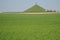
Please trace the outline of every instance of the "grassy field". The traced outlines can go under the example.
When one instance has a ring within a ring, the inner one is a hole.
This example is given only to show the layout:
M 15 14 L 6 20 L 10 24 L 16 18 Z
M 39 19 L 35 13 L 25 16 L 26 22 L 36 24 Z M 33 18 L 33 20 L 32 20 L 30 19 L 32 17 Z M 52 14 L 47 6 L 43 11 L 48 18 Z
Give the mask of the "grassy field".
M 0 14 L 0 40 L 60 40 L 60 14 Z

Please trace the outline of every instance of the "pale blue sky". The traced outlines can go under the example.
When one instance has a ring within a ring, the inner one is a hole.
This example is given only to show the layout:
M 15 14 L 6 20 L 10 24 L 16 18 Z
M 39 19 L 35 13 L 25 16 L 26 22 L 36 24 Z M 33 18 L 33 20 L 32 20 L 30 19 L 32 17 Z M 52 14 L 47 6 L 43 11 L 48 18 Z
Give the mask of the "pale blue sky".
M 51 10 L 55 10 L 60 11 L 60 0 L 0 0 L 0 11 L 5 12 L 19 12 L 23 11 L 28 8 L 34 5 L 36 1 L 38 4 L 39 5 L 46 9 Z

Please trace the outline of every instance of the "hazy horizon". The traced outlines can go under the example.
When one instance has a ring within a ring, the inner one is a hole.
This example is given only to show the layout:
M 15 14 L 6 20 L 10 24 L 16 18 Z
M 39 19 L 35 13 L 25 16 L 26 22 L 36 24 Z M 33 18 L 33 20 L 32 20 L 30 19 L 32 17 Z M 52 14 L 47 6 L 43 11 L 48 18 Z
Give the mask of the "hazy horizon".
M 53 10 L 60 11 L 60 0 L 0 0 L 0 12 L 21 12 L 29 8 L 34 5 L 35 5 L 36 1 L 37 3 L 37 4 L 41 6 L 47 10 Z

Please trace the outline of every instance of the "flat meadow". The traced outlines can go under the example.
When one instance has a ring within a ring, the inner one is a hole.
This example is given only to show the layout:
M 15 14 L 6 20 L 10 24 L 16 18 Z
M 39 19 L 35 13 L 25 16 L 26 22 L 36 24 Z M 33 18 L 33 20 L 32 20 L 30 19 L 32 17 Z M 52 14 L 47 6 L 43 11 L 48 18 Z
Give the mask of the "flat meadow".
M 16 14 L 18 13 L 14 14 L 13 13 L 9 14 L 2 14 L 1 12 L 0 17 L 0 40 L 60 40 L 60 14 Z

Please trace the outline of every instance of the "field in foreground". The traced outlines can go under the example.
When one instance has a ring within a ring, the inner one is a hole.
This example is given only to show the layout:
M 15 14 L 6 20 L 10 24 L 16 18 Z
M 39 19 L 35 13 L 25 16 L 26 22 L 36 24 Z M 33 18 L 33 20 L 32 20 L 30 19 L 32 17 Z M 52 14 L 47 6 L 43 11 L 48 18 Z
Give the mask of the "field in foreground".
M 0 40 L 60 40 L 60 14 L 0 14 Z

